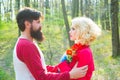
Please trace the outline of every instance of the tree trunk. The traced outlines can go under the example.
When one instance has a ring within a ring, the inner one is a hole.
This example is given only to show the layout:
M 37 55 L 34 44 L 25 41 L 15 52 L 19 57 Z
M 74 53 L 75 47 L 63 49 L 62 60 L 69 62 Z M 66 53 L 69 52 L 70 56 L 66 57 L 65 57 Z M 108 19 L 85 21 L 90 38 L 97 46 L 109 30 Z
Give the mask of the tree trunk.
M 105 19 L 106 15 L 106 9 L 105 5 L 106 5 L 104 1 L 104 0 L 103 1 L 101 0 L 100 4 L 101 3 L 103 3 L 102 6 L 104 6 L 100 9 L 101 13 L 101 16 L 100 16 L 102 28 L 104 30 L 106 30 L 105 20 L 106 18 Z
M 32 1 L 34 2 L 33 5 L 34 8 L 36 8 L 36 0 Z
M 100 18 L 100 11 L 101 11 L 99 7 L 97 7 L 99 3 L 100 5 L 100 1 L 98 0 L 94 0 L 96 1 L 95 6 L 94 10 L 95 9 L 94 11 L 95 13 L 94 12 L 95 17 L 94 21 L 97 21 L 97 24 L 99 24 Z
M 38 9 L 38 4 L 39 4 L 38 0 L 33 0 L 33 3 L 32 4 L 35 9 Z M 32 2 L 32 1 L 31 0 L 31 2 Z
M 72 18 L 77 17 L 79 14 L 79 0 L 72 0 Z
M 10 0 L 10 5 L 9 3 L 10 7 L 9 12 L 10 12 L 10 16 L 9 17 L 11 18 L 9 18 L 11 22 L 12 18 L 12 8 L 13 4 L 12 6 L 12 0 Z
M 84 5 L 85 6 L 84 9 L 84 15 L 88 17 L 89 17 L 89 12 L 88 8 L 89 10 L 89 5 L 88 0 L 83 1 L 85 2 Z
M 61 0 L 62 7 L 64 20 L 65 24 L 68 37 L 69 42 L 69 46 L 73 45 L 73 42 L 70 41 L 70 38 L 69 33 L 70 29 L 68 21 L 67 15 L 65 7 L 65 0 Z
M 20 0 L 17 0 L 17 8 L 19 11 L 20 7 Z
M 0 13 L 2 13 L 1 16 L 1 20 L 5 20 L 5 11 L 6 13 L 4 1 L 2 0 L 1 3 L 2 12 Z
M 111 0 L 111 19 L 112 33 L 112 56 L 115 57 L 119 55 L 120 55 L 119 41 L 119 33 L 118 20 L 118 9 L 119 11 L 118 4 L 118 0 Z
M 16 6 L 18 11 L 20 8 L 20 0 L 16 0 L 18 1 L 16 2 L 17 4 Z M 18 38 L 21 34 L 20 29 L 18 29 Z
M 1 13 L 2 15 L 1 8 L 1 4 L 2 2 L 0 0 L 0 23 L 1 21 L 1 15 L 2 17 Z
M 42 10 L 40 11 L 44 12 L 44 0 L 38 0 L 38 10 Z M 45 15 L 45 14 L 44 13 L 44 15 Z
M 80 6 L 81 16 L 83 16 L 83 0 L 80 0 Z
M 46 0 L 45 4 L 46 10 L 46 14 L 49 14 L 49 10 L 50 8 L 49 4 L 49 0 Z
M 104 0 L 106 11 L 105 10 L 106 15 L 105 16 L 105 20 L 106 30 L 110 30 L 110 14 L 109 16 L 110 11 L 109 7 L 108 0 Z
M 26 7 L 30 7 L 30 0 L 24 0 L 25 5 Z
M 52 62 L 53 57 L 53 53 L 51 49 L 50 40 L 48 40 L 49 53 L 48 54 L 50 55 L 47 55 L 48 61 L 49 59 L 49 64 L 52 65 L 53 65 Z
M 50 11 L 49 0 L 45 0 L 45 8 L 46 20 L 50 21 L 49 20 Z

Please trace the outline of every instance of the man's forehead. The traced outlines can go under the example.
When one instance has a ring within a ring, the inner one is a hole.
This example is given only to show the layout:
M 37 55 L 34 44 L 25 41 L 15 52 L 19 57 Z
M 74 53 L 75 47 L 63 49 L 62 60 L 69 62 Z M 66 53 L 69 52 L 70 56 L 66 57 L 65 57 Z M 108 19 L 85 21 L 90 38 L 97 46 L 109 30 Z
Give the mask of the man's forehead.
M 42 22 L 44 20 L 40 18 L 38 19 L 32 21 Z
M 33 21 L 41 21 L 40 18 L 35 20 Z

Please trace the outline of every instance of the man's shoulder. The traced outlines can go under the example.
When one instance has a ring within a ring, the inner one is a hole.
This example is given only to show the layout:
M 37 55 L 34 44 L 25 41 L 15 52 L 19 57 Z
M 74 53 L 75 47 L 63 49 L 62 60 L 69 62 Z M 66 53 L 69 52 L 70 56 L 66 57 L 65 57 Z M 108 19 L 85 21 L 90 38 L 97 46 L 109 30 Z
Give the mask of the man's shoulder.
M 17 46 L 23 46 L 21 47 L 29 46 L 33 46 L 33 42 L 32 42 L 28 40 L 23 38 L 19 38 L 17 44 Z
M 21 52 L 19 53 L 24 52 L 30 51 L 29 52 L 37 49 L 33 42 L 26 39 L 18 39 L 17 43 L 16 44 L 16 49 L 17 53 Z

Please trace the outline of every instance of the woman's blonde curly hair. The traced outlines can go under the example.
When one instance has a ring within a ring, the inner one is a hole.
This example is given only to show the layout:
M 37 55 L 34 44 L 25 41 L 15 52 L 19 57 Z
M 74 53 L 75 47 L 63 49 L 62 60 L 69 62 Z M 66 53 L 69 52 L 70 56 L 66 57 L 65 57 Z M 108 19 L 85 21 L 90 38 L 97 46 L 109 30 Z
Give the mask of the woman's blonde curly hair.
M 77 32 L 77 40 L 75 40 L 83 45 L 88 45 L 93 41 L 99 36 L 101 35 L 101 30 L 96 23 L 89 18 L 85 17 L 76 17 L 78 18 L 74 18 L 72 21 L 72 25 L 76 28 Z

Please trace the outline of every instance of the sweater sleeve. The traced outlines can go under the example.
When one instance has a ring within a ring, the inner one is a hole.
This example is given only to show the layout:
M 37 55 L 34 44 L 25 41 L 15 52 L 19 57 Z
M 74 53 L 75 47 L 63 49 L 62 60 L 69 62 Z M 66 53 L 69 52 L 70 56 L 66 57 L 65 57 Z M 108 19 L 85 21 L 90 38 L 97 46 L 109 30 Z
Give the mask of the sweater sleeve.
M 49 72 L 45 73 L 45 71 L 42 66 L 42 62 L 40 58 L 41 56 L 40 57 L 39 52 L 35 45 L 25 45 L 27 46 L 22 46 L 22 48 L 20 48 L 20 51 L 19 49 L 17 55 L 20 60 L 24 62 L 32 74 L 36 80 L 70 80 L 70 77 L 69 72 L 57 73 L 51 73 Z
M 57 66 L 55 66 L 47 65 L 46 67 L 48 72 L 54 72 L 59 73 L 59 70 Z
M 94 63 L 92 53 L 90 49 L 89 48 L 85 48 L 87 49 L 81 50 L 80 53 L 79 51 L 77 56 L 79 57 L 78 63 L 78 67 L 85 66 L 83 65 L 88 65 L 88 69 L 87 73 L 85 77 L 78 79 L 81 80 L 91 80 L 91 77 L 94 70 Z

